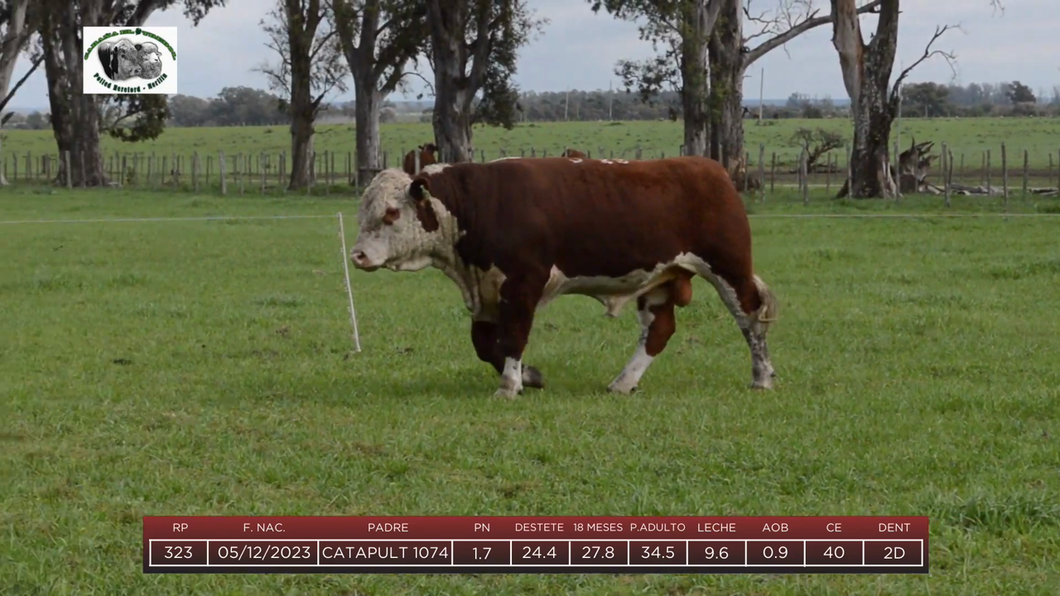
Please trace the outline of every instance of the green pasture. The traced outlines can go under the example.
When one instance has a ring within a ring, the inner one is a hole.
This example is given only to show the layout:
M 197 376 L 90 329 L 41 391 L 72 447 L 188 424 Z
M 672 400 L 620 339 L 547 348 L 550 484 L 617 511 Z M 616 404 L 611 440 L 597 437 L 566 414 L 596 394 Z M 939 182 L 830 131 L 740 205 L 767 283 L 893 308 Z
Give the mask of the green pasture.
M 784 214 L 938 213 L 940 198 L 911 198 L 901 203 L 831 201 L 818 192 L 806 208 L 796 196 L 752 206 L 756 269 L 778 294 L 783 310 L 769 341 L 779 378 L 775 391 L 751 392 L 749 350 L 710 285 L 696 280 L 694 302 L 678 312 L 678 332 L 630 398 L 604 392 L 632 352 L 639 331 L 631 310 L 612 321 L 596 301 L 567 296 L 539 313 L 525 360 L 543 370 L 549 387 L 510 402 L 492 399 L 496 375 L 473 355 L 468 318 L 457 291 L 440 273 L 351 273 L 364 351 L 352 353 L 336 219 L 0 224 L 0 595 L 117 595 L 607 595 L 1055 594 L 1060 581 L 1060 369 L 1056 366 L 1060 276 L 1056 217 L 783 218 Z M 148 515 L 927 515 L 931 517 L 930 576 L 457 575 L 411 576 L 144 575 L 141 571 L 141 517 Z M 69 191 L 21 185 L 0 193 L 0 220 L 345 214 L 350 243 L 356 235 L 356 201 L 350 197 L 208 196 L 128 191 Z M 170 131 L 191 149 L 197 134 L 223 145 L 217 131 Z M 995 211 L 1000 207 L 954 203 L 951 213 Z M 626 125 L 604 130 L 666 129 L 671 124 Z
M 1060 166 L 1060 118 L 1026 118 L 965 118 L 905 119 L 891 133 L 904 151 L 912 139 L 936 141 L 934 152 L 939 153 L 944 142 L 955 157 L 954 177 L 970 184 L 980 180 L 984 152 L 991 151 L 992 184 L 1001 185 L 1001 145 L 1005 143 L 1012 187 L 1022 184 L 1023 153 L 1026 149 L 1032 184 L 1055 186 Z M 475 127 L 473 142 L 477 158 L 496 159 L 504 152 L 508 155 L 556 155 L 567 146 L 591 152 L 593 156 L 635 157 L 639 147 L 643 159 L 677 155 L 682 141 L 681 123 L 667 121 L 640 121 L 632 122 L 569 122 L 523 123 L 509 131 L 502 128 Z M 103 141 L 104 155 L 125 154 L 155 155 L 157 159 L 179 155 L 188 161 L 183 170 L 191 172 L 190 157 L 195 153 L 215 159 L 222 150 L 228 160 L 237 155 L 251 156 L 255 172 L 257 158 L 263 154 L 277 160 L 281 152 L 290 152 L 290 136 L 286 127 L 170 128 L 156 140 L 132 145 L 106 137 Z M 819 128 L 851 135 L 851 125 L 848 119 L 785 119 L 764 121 L 761 127 L 748 120 L 745 127 L 746 147 L 752 164 L 757 167 L 760 144 L 764 144 L 767 170 L 776 152 L 780 169 L 790 170 L 797 165 L 799 150 L 790 140 L 797 128 Z M 11 178 L 14 155 L 19 157 L 18 171 L 25 173 L 25 156 L 37 157 L 36 166 L 40 170 L 39 156 L 57 153 L 54 138 L 50 131 L 5 130 L 4 163 Z M 417 146 L 434 139 L 430 123 L 395 123 L 381 125 L 382 146 L 390 166 L 400 166 L 400 156 Z M 346 172 L 346 156 L 355 152 L 353 124 L 319 126 L 314 148 L 319 155 L 331 155 L 337 171 Z M 840 164 L 846 165 L 846 149 L 835 152 Z M 823 176 L 817 175 L 814 183 L 824 183 Z

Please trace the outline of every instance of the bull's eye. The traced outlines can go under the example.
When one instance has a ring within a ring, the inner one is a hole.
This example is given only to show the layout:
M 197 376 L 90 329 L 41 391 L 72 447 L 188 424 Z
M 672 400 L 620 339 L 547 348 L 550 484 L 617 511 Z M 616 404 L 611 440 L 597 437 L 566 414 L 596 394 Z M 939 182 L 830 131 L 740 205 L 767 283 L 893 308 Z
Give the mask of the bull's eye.
M 383 219 L 383 222 L 387 225 L 391 225 L 400 218 L 400 209 L 393 207 L 388 207 L 385 212 Z

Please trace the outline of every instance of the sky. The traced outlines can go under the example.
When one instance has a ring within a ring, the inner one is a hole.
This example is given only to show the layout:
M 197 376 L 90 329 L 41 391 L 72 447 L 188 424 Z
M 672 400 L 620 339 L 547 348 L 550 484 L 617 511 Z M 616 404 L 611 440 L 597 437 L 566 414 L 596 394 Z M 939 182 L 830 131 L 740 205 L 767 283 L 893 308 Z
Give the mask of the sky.
M 1054 0 L 1004 0 L 1005 12 L 994 11 L 989 0 L 906 0 L 903 4 L 895 72 L 919 59 L 938 24 L 960 25 L 962 29 L 949 31 L 934 47 L 956 54 L 956 73 L 940 56 L 920 65 L 907 80 L 967 83 L 1018 80 L 1051 98 L 1053 85 L 1060 85 L 1060 13 Z M 620 83 L 613 73 L 616 60 L 646 58 L 654 54 L 650 44 L 639 39 L 636 24 L 591 12 L 588 0 L 528 0 L 539 16 L 549 20 L 542 34 L 520 53 L 516 81 L 523 90 L 606 89 Z M 268 0 L 228 0 L 229 6 L 212 11 L 196 28 L 176 10 L 153 13 L 147 26 L 178 26 L 179 93 L 212 98 L 225 86 L 265 87 L 264 77 L 253 68 L 271 58 L 260 22 L 272 1 Z M 745 97 L 756 100 L 764 77 L 764 99 L 784 99 L 796 92 L 818 97 L 846 98 L 837 56 L 831 42 L 831 27 L 825 24 L 766 56 L 751 67 L 745 86 Z M 43 67 L 22 88 L 10 104 L 16 109 L 42 108 L 48 105 Z M 413 78 L 412 94 L 391 96 L 393 100 L 412 99 L 423 90 L 423 84 Z M 862 17 L 862 28 L 867 40 L 875 27 L 875 17 Z M 775 6 L 776 0 L 753 0 L 752 8 Z M 16 68 L 16 80 L 28 66 L 23 58 Z M 828 13 L 828 1 L 815 0 L 823 15 Z M 329 100 L 352 100 L 352 92 Z

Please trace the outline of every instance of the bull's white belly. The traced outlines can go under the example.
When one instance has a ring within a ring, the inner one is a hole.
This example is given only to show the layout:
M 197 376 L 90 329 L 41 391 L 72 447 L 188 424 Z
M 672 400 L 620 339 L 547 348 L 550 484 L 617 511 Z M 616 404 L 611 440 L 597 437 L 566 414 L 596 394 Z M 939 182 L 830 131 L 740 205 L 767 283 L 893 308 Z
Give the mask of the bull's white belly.
M 693 273 L 697 273 L 697 265 L 703 265 L 702 259 L 690 254 L 680 254 L 673 261 L 658 264 L 655 268 L 649 271 L 641 269 L 616 278 L 601 276 L 569 277 L 557 267 L 553 267 L 537 308 L 543 307 L 559 296 L 570 294 L 590 296 L 600 301 L 607 309 L 606 316 L 617 317 L 625 305 L 654 288 L 671 280 L 682 269 Z M 499 292 L 506 275 L 494 266 L 485 273 L 475 271 L 472 277 L 476 280 L 474 291 L 478 300 L 470 300 L 468 306 L 476 318 L 495 320 L 500 297 Z

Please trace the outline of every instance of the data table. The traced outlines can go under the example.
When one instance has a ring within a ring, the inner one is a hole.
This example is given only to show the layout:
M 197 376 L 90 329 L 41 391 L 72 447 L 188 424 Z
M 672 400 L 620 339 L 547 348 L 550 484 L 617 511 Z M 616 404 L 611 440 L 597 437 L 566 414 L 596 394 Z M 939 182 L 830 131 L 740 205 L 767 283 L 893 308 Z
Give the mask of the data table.
M 144 517 L 144 573 L 928 573 L 928 517 Z

